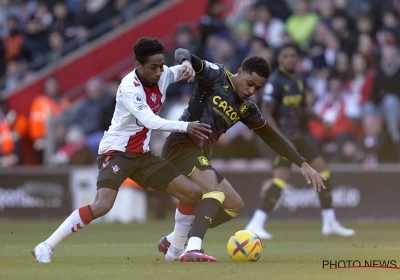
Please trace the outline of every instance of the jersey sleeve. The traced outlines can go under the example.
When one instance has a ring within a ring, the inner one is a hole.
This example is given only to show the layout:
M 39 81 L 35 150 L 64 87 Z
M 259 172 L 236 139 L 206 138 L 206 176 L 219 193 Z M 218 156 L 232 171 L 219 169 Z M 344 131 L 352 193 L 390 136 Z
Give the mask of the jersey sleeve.
M 164 72 L 167 76 L 167 83 L 169 84 L 177 82 L 183 79 L 182 69 L 182 65 L 178 65 L 170 67 L 164 66 Z
M 272 103 L 278 103 L 280 99 L 280 92 L 281 92 L 279 84 L 276 83 L 272 81 L 268 81 L 266 85 L 265 84 L 264 89 L 262 97 L 263 102 Z
M 221 72 L 225 70 L 224 69 L 221 65 L 219 65 L 209 62 L 205 60 L 201 60 L 202 64 L 202 67 L 200 71 L 196 72 L 196 76 L 198 80 L 202 82 L 202 84 L 206 85 L 210 85 L 214 84 L 221 74 Z
M 244 101 L 240 108 L 239 107 L 239 111 L 241 111 L 241 117 L 240 121 L 248 127 L 249 129 L 254 130 L 259 128 L 265 125 L 266 122 L 261 113 L 258 107 L 254 102 Z
M 133 85 L 128 85 L 121 88 L 122 94 L 122 101 L 128 111 L 134 115 L 138 121 L 138 125 L 142 125 L 147 128 L 150 129 L 160 130 L 172 132 L 186 132 L 187 130 L 188 122 L 167 120 L 160 117 L 154 114 L 147 104 L 145 95 L 144 91 L 137 90 Z

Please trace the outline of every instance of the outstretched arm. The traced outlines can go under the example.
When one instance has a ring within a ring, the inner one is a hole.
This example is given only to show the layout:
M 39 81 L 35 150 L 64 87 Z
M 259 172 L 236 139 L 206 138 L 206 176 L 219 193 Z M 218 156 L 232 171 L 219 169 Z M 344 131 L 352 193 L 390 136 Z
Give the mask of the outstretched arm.
M 326 180 L 318 172 L 314 170 L 298 152 L 292 147 L 288 141 L 287 141 L 275 131 L 265 122 L 265 125 L 259 128 L 254 130 L 263 140 L 267 144 L 275 151 L 282 156 L 293 162 L 301 168 L 302 175 L 304 176 L 308 184 L 312 183 L 315 190 L 319 191 L 326 188 L 321 180 Z

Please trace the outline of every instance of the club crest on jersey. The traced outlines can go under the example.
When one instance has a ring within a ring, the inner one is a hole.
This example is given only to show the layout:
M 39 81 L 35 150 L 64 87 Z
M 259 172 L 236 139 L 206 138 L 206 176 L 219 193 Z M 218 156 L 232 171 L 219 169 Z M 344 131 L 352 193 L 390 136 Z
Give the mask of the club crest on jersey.
M 134 99 L 134 103 L 138 104 L 142 103 L 142 98 L 139 93 L 136 93 L 133 98 Z
M 156 103 L 157 100 L 156 95 L 155 93 L 152 93 L 150 97 L 151 101 L 154 103 Z
M 242 114 L 247 111 L 247 110 L 250 106 L 250 103 L 248 102 L 242 102 L 244 103 L 240 106 L 239 111 L 241 114 Z
M 209 166 L 210 164 L 209 160 L 205 157 L 204 156 L 200 156 L 199 158 L 198 156 L 198 159 L 201 165 L 205 166 Z
M 112 173 L 114 174 L 118 174 L 118 171 L 121 169 L 116 165 L 115 165 L 111 167 L 112 169 Z

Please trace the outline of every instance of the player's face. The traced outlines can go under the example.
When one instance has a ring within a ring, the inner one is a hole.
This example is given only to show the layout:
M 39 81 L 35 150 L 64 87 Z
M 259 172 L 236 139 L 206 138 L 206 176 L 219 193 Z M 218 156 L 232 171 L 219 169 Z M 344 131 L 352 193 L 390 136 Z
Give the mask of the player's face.
M 139 63 L 141 62 L 136 61 L 136 68 L 142 81 L 145 86 L 153 86 L 158 83 L 161 77 L 161 75 L 163 71 L 164 62 L 164 58 L 163 54 L 158 54 L 148 57 L 147 62 L 144 64 Z
M 293 70 L 294 72 L 299 59 L 298 55 L 295 49 L 290 47 L 288 48 L 286 48 L 281 51 L 278 58 L 278 63 L 282 66 L 287 70 L 292 72 Z
M 241 99 L 245 99 L 255 94 L 258 90 L 262 88 L 266 82 L 267 79 L 260 76 L 257 73 L 253 72 L 250 74 L 247 72 L 242 70 L 242 68 L 239 68 L 238 73 L 238 78 L 237 82 L 235 86 L 235 89 L 237 93 Z

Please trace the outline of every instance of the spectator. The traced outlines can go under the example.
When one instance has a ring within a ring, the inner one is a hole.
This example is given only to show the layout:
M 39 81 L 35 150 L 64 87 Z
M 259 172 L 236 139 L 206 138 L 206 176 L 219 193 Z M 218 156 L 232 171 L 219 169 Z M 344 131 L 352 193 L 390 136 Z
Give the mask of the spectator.
M 332 19 L 331 24 L 331 28 L 334 33 L 339 38 L 340 44 L 340 49 L 343 50 L 348 53 L 352 53 L 354 51 L 355 45 L 354 31 L 351 28 L 351 24 L 350 20 L 346 14 L 342 11 L 336 11 L 333 16 Z
M 367 59 L 369 64 L 374 68 L 377 60 L 379 60 L 377 58 L 379 51 L 374 43 L 373 38 L 369 35 L 365 33 L 358 35 L 356 51 L 359 52 L 364 55 Z
M 383 14 L 382 24 L 383 23 L 381 28 L 377 31 L 376 35 L 376 39 L 378 43 L 378 44 L 381 48 L 387 45 L 397 45 L 399 41 L 400 35 L 400 30 L 398 14 L 396 12 L 392 11 L 388 11 Z
M 7 22 L 8 36 L 5 37 L 4 42 L 4 59 L 6 63 L 10 62 L 12 60 L 20 58 L 21 54 L 23 41 L 24 39 L 23 35 L 20 31 L 18 18 L 14 16 L 10 16 L 7 18 Z
M 22 135 L 23 131 L 19 131 L 15 125 L 17 120 L 15 110 L 7 111 L 4 101 L 0 101 L 0 168 L 5 168 L 13 166 L 18 164 L 20 160 L 20 148 L 19 142 Z
M 369 66 L 368 60 L 363 54 L 359 53 L 355 53 L 352 57 L 351 66 L 351 74 L 348 78 L 346 82 L 345 87 L 347 94 L 352 95 L 356 100 L 360 107 L 361 111 L 365 112 L 364 108 L 370 98 L 371 93 L 375 75 Z
M 375 169 L 379 163 L 392 162 L 398 162 L 400 158 L 399 158 L 397 154 L 392 151 L 397 149 L 396 148 L 387 132 L 385 131 L 384 122 L 383 118 L 378 114 L 369 114 L 363 118 L 362 122 L 363 130 L 364 134 L 361 140 L 359 154 L 360 152 L 361 162 L 364 168 Z
M 62 165 L 79 165 L 92 164 L 94 160 L 93 160 L 90 149 L 86 145 L 86 141 L 84 133 L 80 129 L 79 127 L 73 126 L 68 129 L 62 122 L 57 125 L 57 131 L 58 137 L 65 137 L 58 140 L 62 140 L 55 154 L 51 156 L 49 161 L 51 164 Z
M 86 82 L 85 91 L 86 96 L 77 104 L 65 113 L 64 118 L 69 126 L 75 125 L 80 128 L 86 137 L 87 144 L 91 151 L 94 157 L 97 155 L 99 142 L 103 136 L 104 132 L 102 125 L 103 112 L 104 108 L 105 97 L 103 89 L 103 81 L 99 78 L 95 77 Z
M 223 9 L 223 4 L 218 0 L 209 0 L 207 8 L 207 12 L 200 19 L 199 25 L 200 33 L 200 37 L 199 48 L 198 52 L 199 56 L 204 56 L 204 51 L 203 47 L 206 43 L 208 39 L 211 35 L 217 35 L 223 32 L 227 33 L 227 28 L 225 24 L 225 21 L 222 15 Z
M 196 48 L 197 43 L 190 27 L 185 25 L 180 25 L 176 30 L 174 36 L 174 41 L 176 48 L 184 48 L 192 52 L 194 52 Z M 168 65 L 172 65 L 176 64 L 174 57 L 174 50 L 172 50 L 167 53 L 165 57 L 167 66 Z
M 68 41 L 73 38 L 75 23 L 76 25 L 75 20 L 73 15 L 74 14 L 69 11 L 65 2 L 59 1 L 53 6 L 53 11 L 54 19 L 52 24 L 50 28 L 51 31 L 56 32 L 60 32 L 66 39 Z
M 49 35 L 48 31 L 44 28 L 39 20 L 35 18 L 30 18 L 27 23 L 23 41 L 23 46 L 24 56 L 28 61 L 32 61 L 36 64 L 32 67 L 35 69 L 41 68 L 44 64 L 44 54 L 49 51 L 49 47 L 48 42 Z
M 108 129 L 111 124 L 116 103 L 116 96 L 121 80 L 117 78 L 115 78 L 108 82 L 105 88 L 106 92 L 104 98 L 104 105 L 103 109 L 102 118 L 101 130 L 105 131 L 108 130 Z
M 286 24 L 286 30 L 289 35 L 300 47 L 303 51 L 309 47 L 315 28 L 317 25 L 319 18 L 315 13 L 309 11 L 309 0 L 295 0 L 294 3 L 294 13 L 287 19 Z
M 400 56 L 398 48 L 394 46 L 385 46 L 382 50 L 382 54 L 380 66 L 372 89 L 371 100 L 376 107 L 381 110 L 386 122 L 388 131 L 397 148 L 398 153 L 400 156 L 400 132 L 399 128 L 400 116 L 400 90 L 397 82 L 400 80 Z
M 58 78 L 54 77 L 50 77 L 45 80 L 43 85 L 44 89 L 43 88 L 44 93 L 36 97 L 33 101 L 31 105 L 29 117 L 29 132 L 30 138 L 33 142 L 33 146 L 40 162 L 43 163 L 44 159 L 44 150 L 47 144 L 46 138 L 48 131 L 48 122 L 61 114 L 69 105 L 69 101 L 61 96 Z
M 331 75 L 328 79 L 328 91 L 324 97 L 318 100 L 314 106 L 315 112 L 325 120 L 332 124 L 332 128 L 330 129 L 318 122 L 311 120 L 309 124 L 311 134 L 318 142 L 322 146 L 326 143 L 333 142 L 336 148 L 336 158 L 333 160 L 347 160 L 354 155 L 349 155 L 348 149 L 355 153 L 356 141 L 359 132 L 355 119 L 359 118 L 361 113 L 356 101 L 352 96 L 344 94 L 343 82 L 338 75 Z
M 253 27 L 253 34 L 258 37 L 264 39 L 270 46 L 274 48 L 278 48 L 282 43 L 282 35 L 285 29 L 284 23 L 279 19 L 274 17 L 274 15 L 270 7 L 266 3 L 262 1 L 258 1 L 255 5 L 256 13 L 256 21 Z
M 64 38 L 60 32 L 51 32 L 49 38 L 49 43 L 50 51 L 48 54 L 46 64 L 50 64 L 58 62 L 65 55 L 65 51 L 64 47 L 65 45 Z

